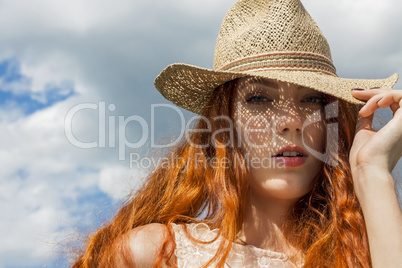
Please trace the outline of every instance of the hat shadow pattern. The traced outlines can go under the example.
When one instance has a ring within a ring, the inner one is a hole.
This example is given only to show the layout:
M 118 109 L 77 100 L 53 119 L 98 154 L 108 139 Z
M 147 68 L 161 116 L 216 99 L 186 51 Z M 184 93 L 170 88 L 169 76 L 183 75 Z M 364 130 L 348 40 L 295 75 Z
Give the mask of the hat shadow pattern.
M 167 66 L 156 78 L 154 82 L 155 87 L 166 99 L 183 108 L 198 114 L 202 113 L 214 89 L 224 83 L 241 77 L 252 76 L 272 79 L 314 89 L 354 104 L 365 104 L 351 95 L 351 88 L 393 87 L 399 78 L 397 73 L 385 79 L 350 79 L 338 77 L 332 60 L 330 48 L 327 40 L 315 22 L 299 0 L 240 0 L 233 5 L 226 14 L 220 29 L 215 50 L 213 70 L 182 63 L 177 63 Z

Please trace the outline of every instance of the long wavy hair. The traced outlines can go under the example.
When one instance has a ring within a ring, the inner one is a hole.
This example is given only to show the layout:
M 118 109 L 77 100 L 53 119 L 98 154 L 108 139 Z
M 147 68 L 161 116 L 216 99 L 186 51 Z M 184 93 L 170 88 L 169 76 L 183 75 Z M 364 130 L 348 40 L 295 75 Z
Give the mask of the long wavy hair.
M 155 267 L 172 258 L 175 245 L 170 223 L 181 224 L 199 222 L 204 222 L 212 228 L 220 229 L 218 234 L 228 239 L 223 239 L 213 259 L 204 266 L 205 268 L 213 263 L 222 268 L 243 223 L 245 212 L 246 195 L 248 190 L 247 169 L 244 164 L 244 155 L 241 149 L 235 146 L 216 146 L 227 144 L 233 137 L 237 145 L 237 136 L 231 137 L 228 132 L 221 131 L 213 138 L 211 134 L 220 129 L 230 127 L 228 120 L 212 120 L 218 116 L 232 116 L 235 80 L 221 85 L 213 92 L 194 129 L 208 129 L 207 121 L 211 123 L 211 131 L 194 131 L 167 155 L 174 165 L 160 165 L 147 177 L 147 181 L 142 188 L 131 196 L 121 207 L 114 218 L 88 238 L 85 247 L 72 267 L 115 267 L 117 252 L 123 249 L 116 244 L 126 234 L 135 228 L 152 223 L 161 223 L 167 226 L 168 234 L 155 263 Z M 331 154 L 332 161 L 336 161 L 337 165 L 323 164 L 323 169 L 319 172 L 312 190 L 298 201 L 290 211 L 285 236 L 291 238 L 292 243 L 304 253 L 304 267 L 372 267 L 365 224 L 361 208 L 354 190 L 348 157 L 354 136 L 358 107 L 337 99 L 339 113 L 336 119 L 339 126 L 337 136 L 338 151 Z M 209 165 L 208 161 L 213 158 L 218 162 L 229 160 L 233 165 Z

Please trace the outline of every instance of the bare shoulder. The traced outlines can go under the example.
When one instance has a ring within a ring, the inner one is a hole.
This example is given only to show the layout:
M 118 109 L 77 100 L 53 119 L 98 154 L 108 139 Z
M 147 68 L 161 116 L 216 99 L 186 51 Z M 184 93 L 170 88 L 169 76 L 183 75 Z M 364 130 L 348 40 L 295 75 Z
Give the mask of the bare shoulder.
M 168 227 L 163 224 L 154 223 L 138 227 L 129 232 L 122 240 L 120 244 L 121 248 L 120 252 L 122 256 L 119 259 L 119 266 L 128 267 L 154 267 L 155 262 L 157 259 L 162 246 L 165 242 L 168 236 Z M 168 245 L 167 250 L 170 250 L 172 245 Z
M 129 234 L 130 246 L 131 250 L 135 253 L 148 255 L 152 252 L 158 252 L 165 240 L 168 232 L 167 227 L 163 224 L 154 223 L 139 227 L 132 230 Z

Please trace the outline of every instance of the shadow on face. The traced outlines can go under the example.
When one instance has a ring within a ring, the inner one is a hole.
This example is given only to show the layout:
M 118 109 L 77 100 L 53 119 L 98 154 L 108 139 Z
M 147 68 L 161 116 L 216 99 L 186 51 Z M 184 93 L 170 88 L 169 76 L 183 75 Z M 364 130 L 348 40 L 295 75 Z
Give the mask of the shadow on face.
M 325 160 L 326 142 L 326 126 L 323 120 L 326 106 L 329 98 L 326 94 L 293 84 L 264 78 L 246 77 L 237 80 L 234 87 L 233 104 L 233 119 L 240 146 L 244 152 L 249 173 L 251 189 L 255 188 L 264 193 L 268 191 L 278 196 L 286 196 L 293 198 L 306 194 L 311 188 L 312 181 L 322 167 Z

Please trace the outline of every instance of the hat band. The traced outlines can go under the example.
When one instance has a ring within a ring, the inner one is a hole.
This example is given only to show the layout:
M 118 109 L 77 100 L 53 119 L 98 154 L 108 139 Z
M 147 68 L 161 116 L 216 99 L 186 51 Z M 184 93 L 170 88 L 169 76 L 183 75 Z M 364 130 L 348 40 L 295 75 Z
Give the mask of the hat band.
M 306 70 L 322 71 L 332 75 L 336 76 L 336 70 L 331 60 L 321 55 L 308 52 L 275 52 L 256 56 L 248 57 L 232 62 L 220 68 L 220 70 L 241 72 L 246 71 L 269 69 Z

